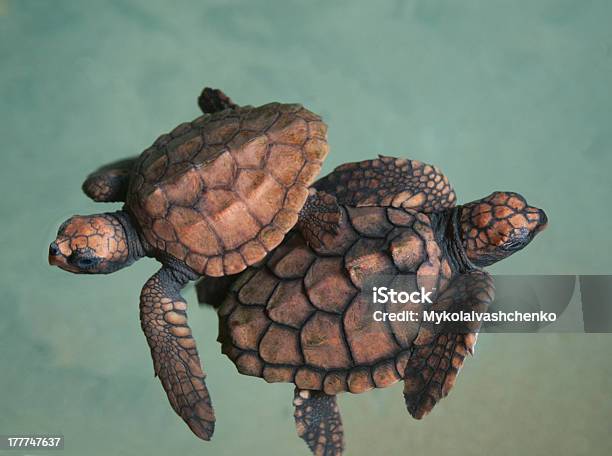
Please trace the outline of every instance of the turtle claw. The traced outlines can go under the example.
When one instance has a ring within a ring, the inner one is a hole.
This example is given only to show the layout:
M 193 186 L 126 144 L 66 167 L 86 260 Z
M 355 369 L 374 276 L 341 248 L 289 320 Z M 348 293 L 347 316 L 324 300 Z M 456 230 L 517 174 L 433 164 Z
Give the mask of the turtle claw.
M 470 355 L 474 356 L 475 352 L 475 346 L 477 339 L 477 333 L 468 333 L 464 335 L 464 343 L 467 351 Z

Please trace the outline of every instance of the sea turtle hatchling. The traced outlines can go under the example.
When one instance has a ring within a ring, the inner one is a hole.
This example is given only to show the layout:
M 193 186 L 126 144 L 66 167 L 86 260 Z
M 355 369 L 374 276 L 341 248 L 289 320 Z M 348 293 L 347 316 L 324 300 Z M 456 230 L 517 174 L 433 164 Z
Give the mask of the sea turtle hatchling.
M 98 202 L 125 202 L 123 209 L 116 212 L 72 217 L 60 226 L 56 240 L 49 246 L 49 262 L 73 273 L 106 274 L 127 266 L 143 256 L 153 257 L 162 263 L 162 268 L 147 281 L 142 290 L 140 304 L 141 325 L 151 350 L 156 375 L 160 378 L 171 405 L 199 438 L 209 440 L 213 432 L 215 419 L 194 339 L 187 323 L 186 303 L 179 293 L 186 283 L 203 275 L 218 276 L 237 273 L 262 259 L 279 244 L 298 219 L 298 213 L 308 198 L 308 190 L 328 153 L 327 128 L 320 117 L 297 104 L 270 103 L 260 107 L 238 106 L 220 91 L 206 88 L 201 95 L 198 103 L 205 114 L 191 122 L 182 123 L 169 133 L 161 136 L 139 156 L 102 167 L 87 178 L 83 185 L 84 192 Z
M 234 278 L 221 282 L 205 277 L 198 285 L 199 300 L 218 307 L 221 349 L 235 364 L 239 372 L 271 381 L 296 384 L 294 401 L 297 432 L 316 455 L 337 455 L 343 453 L 343 430 L 335 395 L 342 392 L 360 393 L 404 381 L 404 397 L 409 412 L 420 420 L 451 389 L 467 353 L 472 353 L 480 325 L 442 326 L 424 322 L 376 321 L 371 310 L 382 309 L 394 313 L 412 309 L 419 316 L 424 310 L 484 312 L 495 295 L 491 277 L 480 268 L 498 261 L 525 247 L 548 223 L 544 211 L 528 205 L 523 197 L 513 192 L 496 192 L 480 200 L 456 207 L 452 187 L 436 167 L 414 161 L 383 157 L 378 159 L 343 165 L 314 185 L 318 191 L 303 209 L 297 227 L 267 259 Z M 368 277 L 389 277 L 392 285 L 399 277 L 410 290 L 422 287 L 432 292 L 432 305 L 428 301 L 372 307 Z M 320 228 L 338 219 L 337 232 Z

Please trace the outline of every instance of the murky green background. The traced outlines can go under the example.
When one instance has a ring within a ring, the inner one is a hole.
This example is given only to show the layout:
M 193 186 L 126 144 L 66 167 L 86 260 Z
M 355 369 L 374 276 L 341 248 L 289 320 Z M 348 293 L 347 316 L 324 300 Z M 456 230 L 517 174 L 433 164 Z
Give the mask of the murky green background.
M 218 417 L 216 433 L 211 444 L 198 441 L 170 409 L 158 381 L 154 379 L 148 349 L 139 328 L 137 300 L 141 286 L 158 267 L 150 259 L 108 277 L 75 276 L 46 266 L 46 248 L 60 222 L 70 215 L 111 209 L 89 202 L 79 189 L 84 176 L 97 165 L 141 151 L 163 132 L 198 115 L 195 99 L 204 84 L 222 87 L 238 102 L 255 105 L 274 100 L 300 102 L 323 115 L 330 126 L 331 153 L 325 168 L 383 153 L 420 159 L 439 165 L 450 177 L 462 202 L 499 190 L 517 190 L 548 213 L 551 227 L 526 250 L 492 269 L 496 272 L 545 273 L 611 273 L 610 170 L 612 166 L 612 3 L 605 1 L 252 1 L 108 1 L 104 2 L 0 0 L 0 290 L 0 433 L 64 433 L 67 455 L 238 455 L 308 455 L 306 447 L 294 434 L 290 385 L 273 385 L 237 374 L 216 343 L 216 316 L 210 309 L 197 309 L 193 287 L 185 293 L 192 305 L 190 319 L 198 339 Z M 400 385 L 359 396 L 341 396 L 348 455 L 389 454 L 612 455 L 612 336 L 575 334 L 521 335 L 484 335 L 450 395 L 423 422 L 414 421 L 405 410 Z

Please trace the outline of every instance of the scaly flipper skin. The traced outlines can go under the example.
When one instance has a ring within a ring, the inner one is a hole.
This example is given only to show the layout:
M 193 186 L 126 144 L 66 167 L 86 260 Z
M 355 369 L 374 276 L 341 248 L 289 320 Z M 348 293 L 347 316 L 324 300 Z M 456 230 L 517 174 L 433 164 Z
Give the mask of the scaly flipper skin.
M 195 341 L 192 337 L 186 314 L 187 304 L 180 294 L 180 290 L 187 281 L 181 274 L 168 267 L 164 267 L 150 278 L 143 288 L 141 295 L 140 312 L 141 325 L 151 350 L 155 373 L 160 379 L 173 409 L 187 424 L 196 435 L 204 440 L 210 440 L 214 430 L 215 418 L 209 394 L 205 382 L 205 375 L 201 367 Z
M 335 197 L 324 192 L 310 189 L 309 196 L 299 214 L 298 226 L 308 244 L 317 247 L 321 245 L 321 237 L 325 232 L 335 234 L 338 232 L 341 216 L 341 211 Z
M 205 87 L 198 98 L 198 105 L 204 114 L 212 113 L 224 110 L 229 108 L 232 109 L 238 107 L 225 93 L 218 89 L 214 89 L 207 87 Z
M 88 176 L 82 185 L 82 189 L 85 194 L 93 200 L 97 202 L 125 202 L 129 183 L 131 168 L 139 157 L 133 157 L 111 163 L 104 166 L 95 171 Z
M 344 164 L 336 168 L 333 172 L 321 179 L 313 186 L 317 189 L 324 191 L 335 196 L 340 204 L 344 204 L 352 206 L 384 206 L 401 207 L 427 213 L 454 207 L 456 200 L 456 195 L 446 176 L 437 167 L 413 160 L 382 156 L 377 159 Z
M 342 422 L 335 395 L 328 395 L 321 391 L 302 390 L 296 388 L 294 394 L 294 402 L 295 408 L 294 417 L 298 434 L 307 444 L 315 456 L 336 456 L 341 455 L 344 449 L 344 442 Z
M 404 372 L 404 398 L 409 412 L 415 419 L 421 419 L 430 412 L 439 400 L 447 395 L 455 383 L 456 377 L 464 362 L 465 357 L 468 353 L 473 354 L 480 323 L 473 322 L 466 328 L 439 328 L 433 342 L 422 345 L 415 344 Z M 495 296 L 492 279 L 485 271 L 475 270 L 457 276 L 446 290 L 442 293 L 435 306 L 436 310 L 485 312 Z

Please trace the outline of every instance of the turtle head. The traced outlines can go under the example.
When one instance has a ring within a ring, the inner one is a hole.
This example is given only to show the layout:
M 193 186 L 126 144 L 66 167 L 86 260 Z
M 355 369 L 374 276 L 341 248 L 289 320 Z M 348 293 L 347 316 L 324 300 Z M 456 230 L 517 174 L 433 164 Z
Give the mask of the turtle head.
M 129 251 L 128 233 L 116 214 L 98 214 L 87 216 L 73 216 L 61 225 L 58 231 L 57 238 L 49 246 L 49 263 L 69 272 L 91 274 L 110 273 L 130 264 L 132 256 Z
M 522 196 L 513 192 L 495 192 L 488 196 L 462 206 L 459 221 L 459 230 L 462 243 L 468 258 L 473 264 L 480 267 L 487 266 L 507 257 L 523 248 L 541 231 L 547 226 L 547 217 L 543 210 L 530 206 Z

